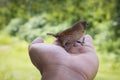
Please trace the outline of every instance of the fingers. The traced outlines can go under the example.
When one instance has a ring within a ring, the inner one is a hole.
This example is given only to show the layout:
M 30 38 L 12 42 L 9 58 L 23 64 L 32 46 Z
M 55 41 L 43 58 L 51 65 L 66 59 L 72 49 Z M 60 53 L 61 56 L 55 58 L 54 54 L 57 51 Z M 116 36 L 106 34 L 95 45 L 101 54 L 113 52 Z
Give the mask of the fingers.
M 85 41 L 83 42 L 85 42 L 83 46 L 81 47 L 80 51 L 84 53 L 85 52 L 92 52 L 90 51 L 95 52 L 94 47 L 93 40 L 91 36 L 89 35 L 85 35 Z
M 94 47 L 93 40 L 91 36 L 90 35 L 86 35 L 85 37 L 85 41 L 84 46 L 88 46 L 92 48 Z
M 78 41 L 83 42 L 84 39 L 84 42 L 82 46 L 81 43 L 76 42 L 74 46 L 71 48 L 69 52 L 74 53 L 80 53 L 78 52 L 82 53 L 91 51 L 95 51 L 94 48 L 93 40 L 91 36 L 89 35 L 84 35 L 83 37 L 78 40 Z M 53 44 L 60 46 L 62 46 L 60 43 L 60 41 L 56 40 L 55 40 Z
M 59 46 L 62 46 L 59 40 L 56 40 L 52 43 Z
M 35 38 L 37 39 L 33 40 L 29 46 L 29 49 L 31 45 L 38 43 L 41 43 L 45 42 L 41 39 L 43 38 Z
M 32 42 L 31 44 L 39 43 L 43 43 L 44 42 L 41 38 L 37 38 L 33 41 Z
M 76 42 L 75 45 L 76 46 L 73 46 L 70 50 L 71 53 L 83 53 L 92 51 L 96 51 L 94 49 L 93 40 L 91 36 L 90 35 L 86 35 L 84 36 L 77 41 L 82 42 L 80 43 Z M 84 40 L 83 46 L 81 43 L 83 42 L 83 41 Z

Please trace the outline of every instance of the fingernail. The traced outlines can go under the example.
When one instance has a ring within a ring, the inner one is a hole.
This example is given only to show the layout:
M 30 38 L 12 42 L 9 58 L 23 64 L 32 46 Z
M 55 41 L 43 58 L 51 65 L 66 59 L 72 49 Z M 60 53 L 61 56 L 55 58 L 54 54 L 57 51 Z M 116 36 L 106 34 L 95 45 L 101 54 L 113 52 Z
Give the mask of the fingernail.
M 44 41 L 40 38 L 35 38 L 37 39 L 33 40 L 31 44 L 38 43 L 43 43 Z

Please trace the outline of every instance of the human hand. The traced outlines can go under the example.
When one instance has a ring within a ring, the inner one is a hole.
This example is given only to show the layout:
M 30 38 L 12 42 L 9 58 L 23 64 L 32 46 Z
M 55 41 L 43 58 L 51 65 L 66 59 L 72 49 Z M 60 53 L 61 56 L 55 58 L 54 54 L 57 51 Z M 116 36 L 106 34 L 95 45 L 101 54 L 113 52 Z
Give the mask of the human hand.
M 98 64 L 99 66 L 98 58 L 94 49 L 93 41 L 91 37 L 92 36 L 86 35 L 85 38 L 85 44 L 86 45 L 82 46 L 78 43 L 76 43 L 76 46 L 72 47 L 69 52 L 67 52 L 61 47 L 59 42 L 57 40 L 52 44 L 43 43 L 43 40 L 39 38 L 38 38 L 31 43 L 29 49 L 29 53 L 32 63 L 37 67 L 40 72 L 42 76 L 42 80 L 93 80 L 96 75 L 96 74 L 98 70 Z

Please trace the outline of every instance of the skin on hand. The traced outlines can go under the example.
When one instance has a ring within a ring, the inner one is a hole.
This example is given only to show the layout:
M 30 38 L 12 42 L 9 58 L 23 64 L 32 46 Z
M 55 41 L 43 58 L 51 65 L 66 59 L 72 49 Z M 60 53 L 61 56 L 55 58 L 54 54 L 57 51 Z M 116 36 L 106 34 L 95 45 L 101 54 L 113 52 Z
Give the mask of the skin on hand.
M 35 39 L 30 45 L 29 48 L 29 52 L 30 58 L 32 62 L 37 68 L 40 72 L 42 76 L 42 80 L 93 80 L 97 73 L 99 64 L 98 58 L 95 51 L 92 38 L 88 35 L 85 35 L 85 42 L 84 46 L 82 46 L 78 43 L 75 44 L 77 45 L 73 47 L 68 51 L 70 52 L 67 52 L 62 48 L 60 44 L 57 40 L 52 44 L 43 43 L 43 40 L 39 38 Z

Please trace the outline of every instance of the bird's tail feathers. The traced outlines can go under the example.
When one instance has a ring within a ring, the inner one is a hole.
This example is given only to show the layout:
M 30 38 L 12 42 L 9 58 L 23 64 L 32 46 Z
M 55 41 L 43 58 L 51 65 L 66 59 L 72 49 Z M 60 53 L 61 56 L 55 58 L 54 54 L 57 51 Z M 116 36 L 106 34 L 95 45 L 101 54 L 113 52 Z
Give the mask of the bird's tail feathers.
M 47 35 L 52 35 L 50 36 L 58 37 L 58 35 L 56 34 L 51 33 L 47 33 Z

